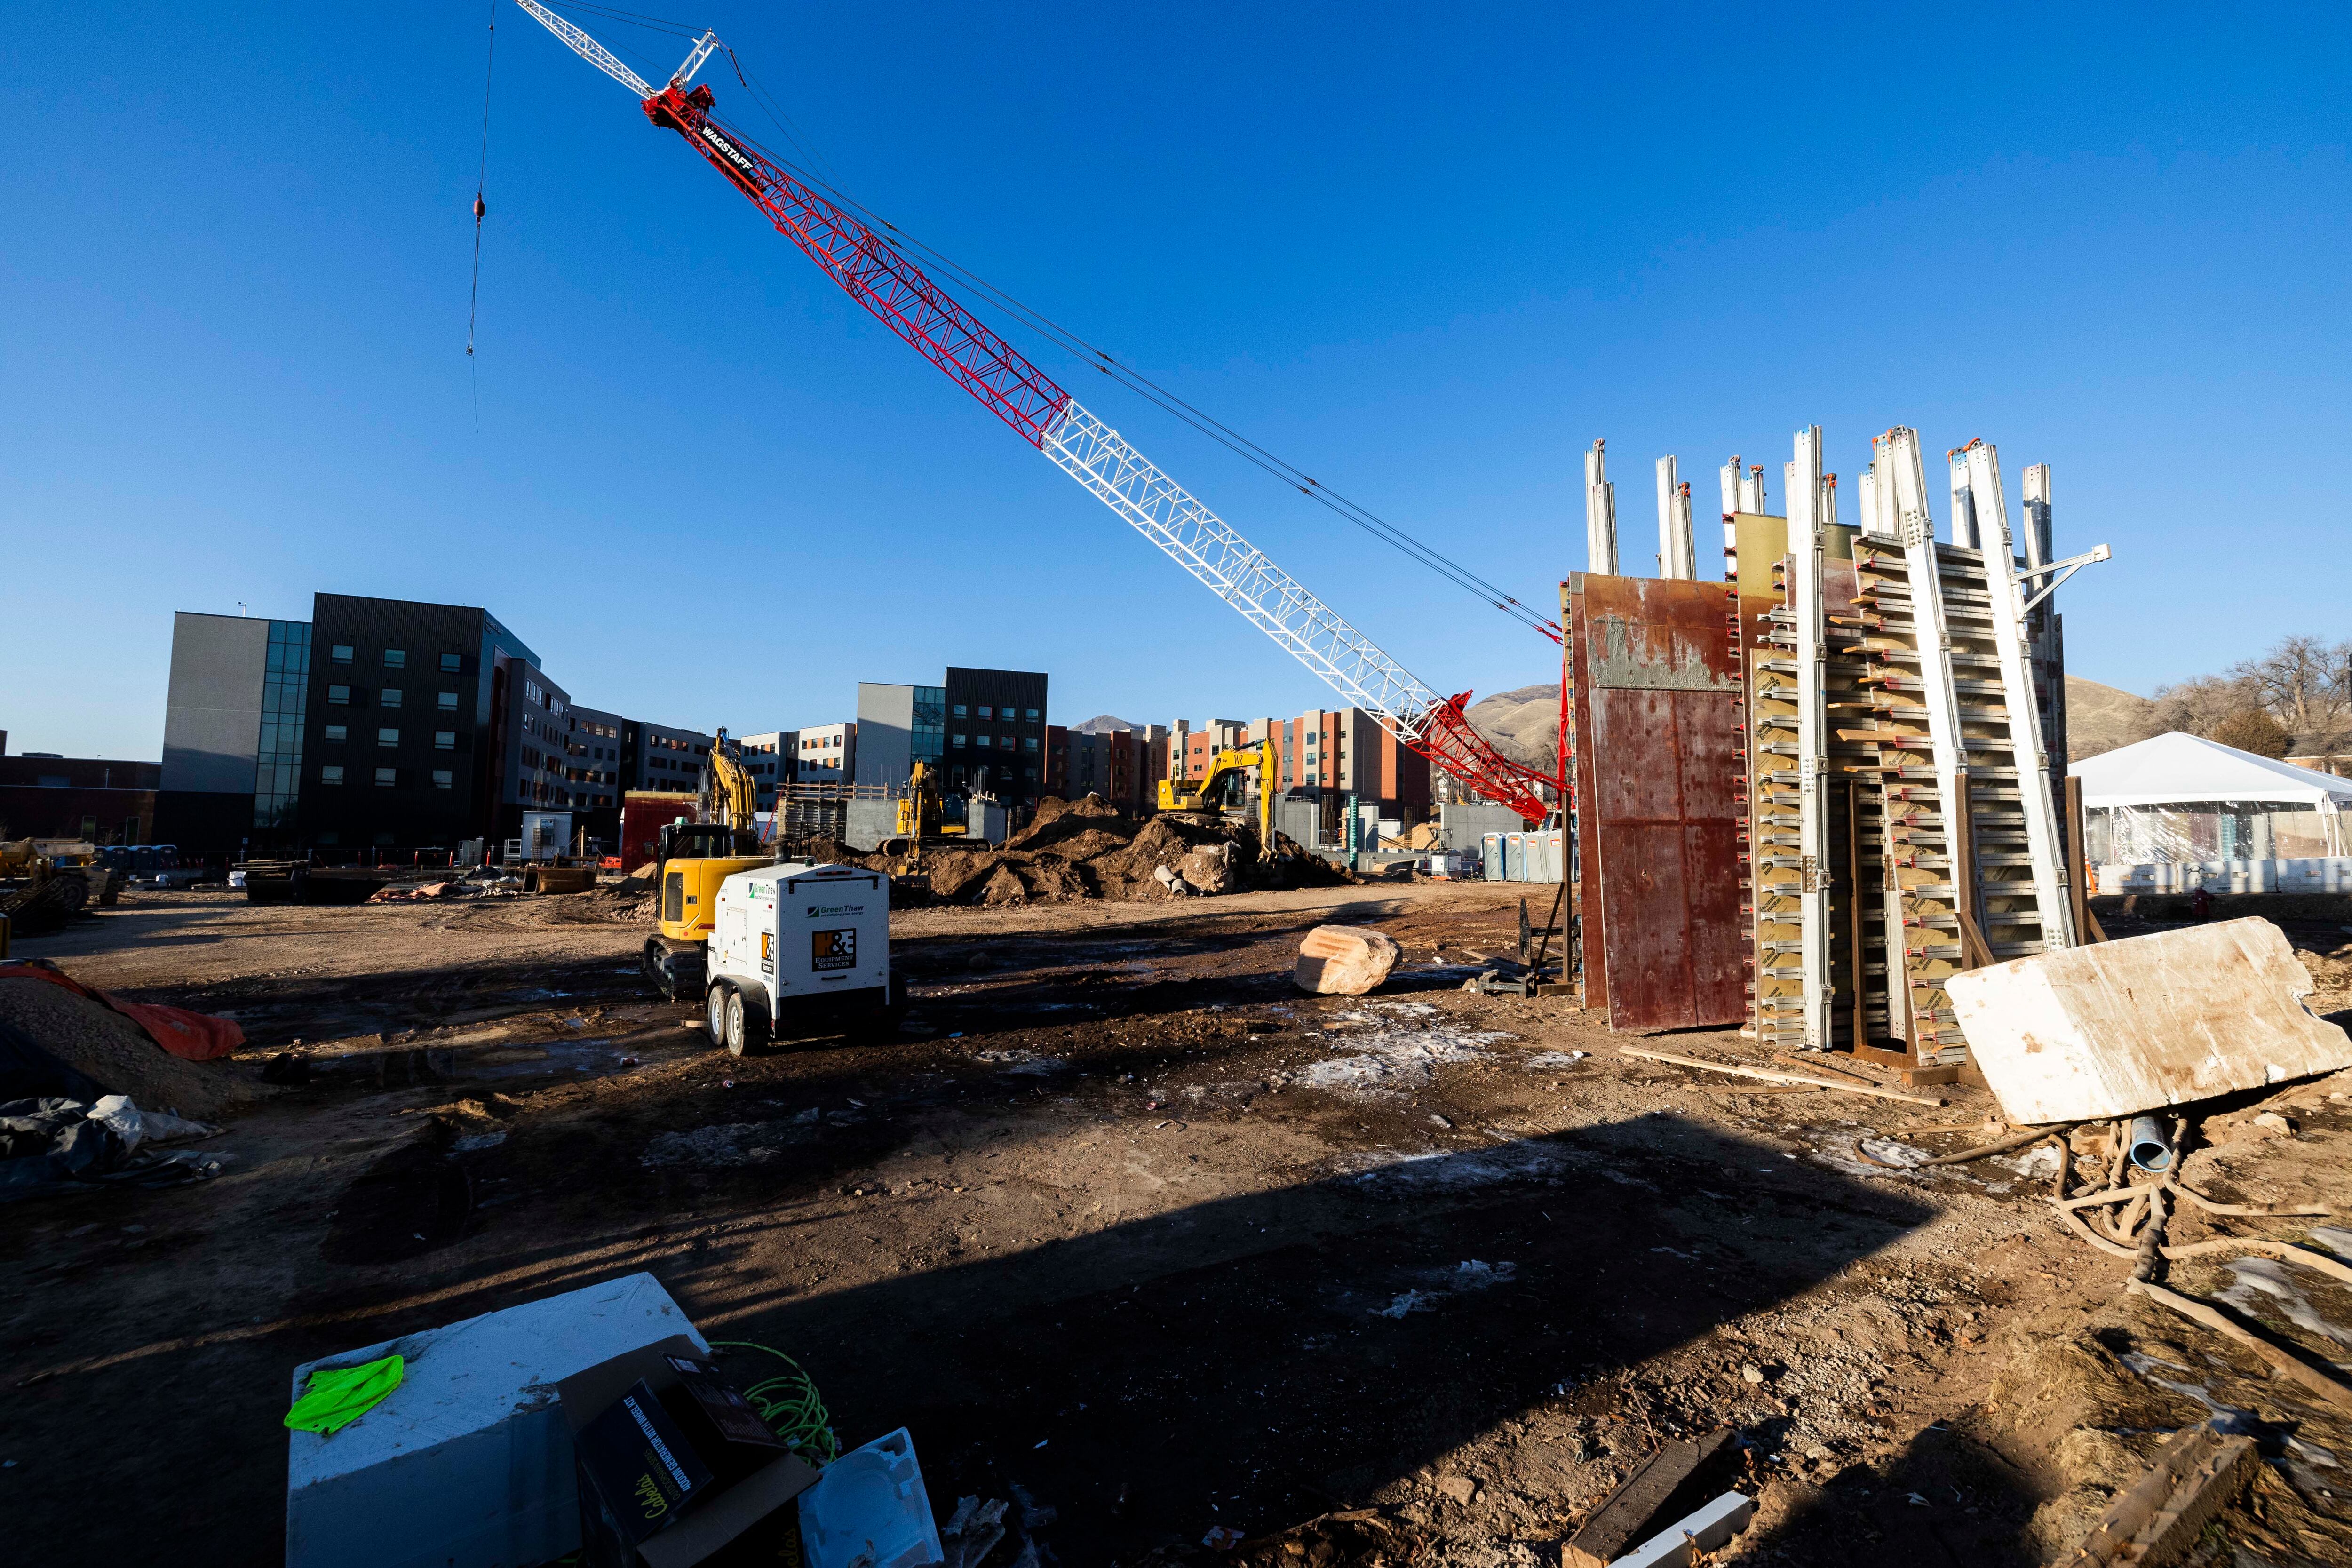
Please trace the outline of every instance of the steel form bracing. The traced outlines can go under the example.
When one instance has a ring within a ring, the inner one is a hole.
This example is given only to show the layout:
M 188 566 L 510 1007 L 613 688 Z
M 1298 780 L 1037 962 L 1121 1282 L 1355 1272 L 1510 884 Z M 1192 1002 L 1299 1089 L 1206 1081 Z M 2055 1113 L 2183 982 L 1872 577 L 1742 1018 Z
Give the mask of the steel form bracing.
M 1605 479 L 1605 441 L 1596 438 L 1585 455 L 1585 475 L 1588 540 L 1588 571 L 1612 576 L 1618 573 L 1618 534 L 1613 483 Z
M 1464 714 L 1468 694 L 1440 698 L 1140 455 L 936 284 L 893 244 L 796 178 L 741 135 L 711 116 L 711 90 L 686 84 L 719 44 L 706 33 L 668 85 L 656 90 L 576 26 L 531 0 L 517 2 L 588 62 L 636 94 L 649 121 L 677 132 L 840 286 L 900 337 L 1351 702 L 1373 710 L 1400 741 L 1481 793 L 1539 821 L 1550 810 L 1537 787 L 1565 780 L 1510 763 L 1472 728 Z
M 2055 951 L 2075 945 L 2064 851 L 2058 830 L 2055 799 L 2048 787 L 2023 787 L 2046 782 L 2052 772 L 2039 686 L 2033 664 L 2033 640 L 2014 563 L 2012 539 L 1996 449 L 1978 440 L 1955 458 L 1954 468 L 1964 468 L 1979 542 L 1992 640 L 2000 665 L 2011 751 L 2035 896 L 2035 912 L 2043 949 Z
M 1696 579 L 1696 551 L 1687 485 L 1677 482 L 1677 459 L 1671 456 L 1660 458 L 1656 466 L 1656 489 L 1659 542 L 1659 576 L 1673 579 Z
M 1883 836 L 1901 930 L 1899 986 L 1890 973 L 1889 1010 L 1921 1062 L 1958 1059 L 1962 1048 L 1942 981 L 1962 968 L 2072 944 L 2062 847 L 2058 844 L 2032 647 L 1993 454 L 1979 446 L 1956 457 L 1951 489 L 1956 512 L 1987 546 L 1938 545 L 1927 507 L 1925 473 L 1916 433 L 1900 427 L 1879 438 L 1874 470 L 1881 533 L 1902 549 L 1901 564 L 1872 549 L 1857 555 L 1878 633 L 1868 645 L 1883 704 L 1873 734 L 1881 757 Z
M 1821 515 L 1822 485 L 1820 426 L 1799 430 L 1787 472 L 1788 520 L 1795 616 L 1801 854 L 1800 921 L 1802 961 L 1802 1044 L 1822 1050 L 1832 1044 L 1830 884 L 1829 746 L 1825 701 L 1826 647 L 1823 601 L 1825 540 Z
M 1837 590 L 1831 592 L 1832 534 L 1837 533 L 1832 477 L 1822 473 L 1820 427 L 1797 431 L 1785 471 L 1790 515 L 1785 520 L 1787 552 L 1773 573 L 1781 605 L 1769 614 L 1765 643 L 1751 658 L 1749 719 L 1755 789 L 1751 816 L 1755 957 L 1755 1026 L 1761 1039 L 1814 1050 L 1868 1037 L 1874 1024 L 1850 1004 L 1871 973 L 1883 973 L 1855 943 L 1851 928 L 1857 866 L 1864 886 L 1876 887 L 1878 855 L 1855 837 L 1859 822 L 1852 769 L 1869 759 L 1864 747 L 1832 737 L 1836 716 L 1859 708 L 1853 626 L 1830 624 L 1830 605 L 1850 611 L 1853 582 L 1849 546 L 1837 548 Z M 1752 513 L 1734 521 L 1748 526 L 1775 521 Z M 1736 573 L 1740 552 L 1736 538 L 1730 552 Z
M 2077 942 L 2056 808 L 2048 699 L 2062 678 L 2055 620 L 2032 586 L 2075 564 L 2050 560 L 2047 468 L 2028 470 L 2023 563 L 2019 563 L 1996 452 L 1979 442 L 1951 455 L 1953 516 L 1984 548 L 1937 543 L 1916 434 L 1897 428 L 1876 441 L 1874 464 L 1860 476 L 1858 531 L 1835 527 L 1832 483 L 1802 431 L 1788 470 L 1790 518 L 1769 637 L 1751 662 L 1750 715 L 1755 784 L 1750 855 L 1755 902 L 1755 1019 L 1759 1037 L 1786 1047 L 1891 1039 L 1921 1068 L 1956 1062 L 1964 1050 L 1941 983 L 1957 970 Z M 1807 713 L 1818 702 L 1824 733 L 1817 742 Z M 1825 868 L 1830 888 L 1818 889 L 1808 870 Z M 1819 768 L 1817 789 L 1804 789 L 1807 763 Z M 2104 546 L 2079 560 L 2106 559 Z

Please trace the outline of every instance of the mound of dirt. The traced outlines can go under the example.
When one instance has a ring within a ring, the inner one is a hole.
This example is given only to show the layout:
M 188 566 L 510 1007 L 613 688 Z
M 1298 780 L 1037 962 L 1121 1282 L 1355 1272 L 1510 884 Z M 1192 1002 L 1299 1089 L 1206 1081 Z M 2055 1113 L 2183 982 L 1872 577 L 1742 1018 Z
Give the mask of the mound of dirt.
M 62 986 L 22 979 L 0 982 L 0 1026 L 7 1027 L 59 1061 L 81 1072 L 110 1092 L 125 1094 L 142 1110 L 160 1110 L 199 1120 L 216 1117 L 236 1104 L 263 1098 L 272 1090 L 241 1076 L 225 1062 L 199 1064 L 171 1056 L 130 1018 Z
M 1066 841 L 1097 831 L 1114 832 L 1123 837 L 1133 836 L 1136 825 L 1097 795 L 1090 793 L 1074 803 L 1049 796 L 1039 801 L 1032 822 L 1005 841 L 1004 849 L 1060 847 Z
M 1244 888 L 1282 888 L 1350 882 L 1356 879 L 1277 834 L 1272 856 L 1258 856 L 1253 829 L 1209 818 L 1164 814 L 1136 821 L 1091 794 L 1074 803 L 1049 798 L 1040 803 L 1036 817 L 999 848 L 954 849 L 927 853 L 917 890 L 940 902 L 1004 905 L 1034 900 L 1155 901 Z
M 891 858 L 879 853 L 856 850 L 842 841 L 827 838 L 814 838 L 793 847 L 790 858 L 822 864 L 838 864 L 854 866 L 866 869 L 890 872 L 897 868 Z

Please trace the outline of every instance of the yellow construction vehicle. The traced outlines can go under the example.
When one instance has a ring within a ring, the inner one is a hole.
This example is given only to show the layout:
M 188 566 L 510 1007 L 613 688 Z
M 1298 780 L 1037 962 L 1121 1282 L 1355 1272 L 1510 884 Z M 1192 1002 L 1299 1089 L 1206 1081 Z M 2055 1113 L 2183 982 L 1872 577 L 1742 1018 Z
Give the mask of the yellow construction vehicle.
M 1245 810 L 1245 783 L 1254 772 L 1257 784 L 1256 816 L 1260 855 L 1271 852 L 1273 805 L 1277 795 L 1276 747 L 1270 740 L 1246 747 L 1222 749 L 1212 757 L 1205 776 L 1198 780 L 1162 779 L 1158 785 L 1158 803 L 1161 810 L 1223 816 Z
M 731 874 L 772 864 L 774 858 L 759 841 L 754 822 L 758 789 L 723 729 L 717 731 L 709 763 L 698 779 L 698 821 L 673 823 L 661 828 L 653 885 L 657 890 L 657 930 L 646 942 L 642 960 L 648 978 L 667 1000 L 701 999 L 707 984 L 706 948 L 711 935 L 719 887 Z
M 40 934 L 61 928 L 86 907 L 113 903 L 114 879 L 109 868 L 100 864 L 97 845 L 82 840 L 28 838 L 0 843 L 0 924 L 11 928 L 16 936 Z M 5 952 L 5 936 L 0 936 L 0 954 Z
M 910 856 L 909 868 L 919 866 L 922 847 L 927 840 L 964 837 L 968 833 L 968 824 L 943 821 L 943 804 L 932 768 L 919 761 L 912 767 L 908 795 L 898 802 L 893 835 L 881 847 L 885 854 Z

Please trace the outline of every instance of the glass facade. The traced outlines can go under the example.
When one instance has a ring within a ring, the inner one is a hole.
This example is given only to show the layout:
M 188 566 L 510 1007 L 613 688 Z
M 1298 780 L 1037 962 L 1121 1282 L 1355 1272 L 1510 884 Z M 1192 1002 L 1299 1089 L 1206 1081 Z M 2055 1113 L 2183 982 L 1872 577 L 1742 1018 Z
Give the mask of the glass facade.
M 912 709 L 910 744 L 912 761 L 937 767 L 945 750 L 946 691 L 944 688 L 917 686 L 912 689 Z
M 292 830 L 299 795 L 308 677 L 310 665 L 310 623 L 272 620 L 269 625 L 267 662 L 263 689 L 256 785 L 255 826 Z

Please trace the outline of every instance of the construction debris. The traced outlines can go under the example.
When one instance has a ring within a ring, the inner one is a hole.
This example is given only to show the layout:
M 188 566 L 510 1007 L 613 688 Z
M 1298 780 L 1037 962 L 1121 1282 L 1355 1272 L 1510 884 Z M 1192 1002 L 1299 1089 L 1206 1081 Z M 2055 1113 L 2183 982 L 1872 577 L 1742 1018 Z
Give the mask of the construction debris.
M 1692 1439 L 1668 1441 L 1642 1460 L 1589 1516 L 1562 1549 L 1564 1568 L 1608 1568 L 1667 1522 L 1688 1513 L 1724 1483 L 1738 1458 L 1727 1427 Z
M 2151 1281 L 2136 1279 L 2129 1288 L 2250 1349 L 2270 1365 L 2275 1375 L 2297 1382 L 2329 1403 L 2352 1411 L 2352 1384 L 2291 1350 L 2249 1330 L 2209 1304 L 2182 1296 Z M 2224 1245 L 2224 1250 L 2242 1245 L 2233 1239 Z
M 1675 1054 L 1620 1046 L 1620 1055 L 1775 1082 L 1799 1084 L 1916 1104 L 1941 1107 L 1946 1102 L 1940 1098 L 1912 1094 L 1840 1079 L 1739 1066 Z
M 1094 795 L 1068 804 L 1051 797 L 1040 802 L 1034 820 L 998 847 L 926 849 L 919 859 L 858 851 L 837 842 L 818 840 L 800 847 L 803 858 L 890 872 L 897 889 L 912 890 L 939 902 L 996 905 L 1044 900 L 1150 901 L 1254 889 L 1345 884 L 1354 878 L 1277 832 L 1270 854 L 1258 854 L 1253 826 L 1165 812 L 1139 823 Z
M 2315 986 L 2281 930 L 2269 921 L 2249 917 L 2054 952 L 1951 976 L 1948 986 L 1979 1070 L 2012 1122 L 2042 1124 L 2121 1118 L 2352 1067 L 2352 1036 L 2311 1014 L 2302 1002 Z
M 1354 995 L 1366 994 L 1385 981 L 1400 957 L 1400 947 L 1383 933 L 1368 928 L 1346 926 L 1318 926 L 1301 942 L 1293 981 L 1300 990 L 1313 994 Z
M 2211 1521 L 2242 1491 L 2260 1466 L 2260 1452 L 2252 1437 L 2220 1433 L 2211 1422 L 2201 1422 L 2172 1434 L 2146 1476 L 2117 1496 L 2071 1560 L 2068 1568 L 2158 1568 L 2183 1558 Z
M 803 1563 L 810 1568 L 932 1568 L 945 1561 L 940 1530 L 933 1517 L 909 1432 L 902 1427 L 830 1463 L 802 1498 L 799 1514 Z
M 1712 1552 L 1745 1529 L 1755 1515 L 1755 1500 L 1737 1492 L 1727 1492 L 1679 1520 L 1616 1561 L 1615 1568 L 1693 1568 L 1700 1552 Z
M 187 1184 L 219 1174 L 220 1161 L 142 1152 L 161 1145 L 213 1137 L 220 1129 L 161 1112 L 142 1112 L 128 1098 L 115 1094 L 89 1103 L 55 1097 L 0 1102 L 0 1203 L 67 1191 L 82 1183 L 152 1186 Z

